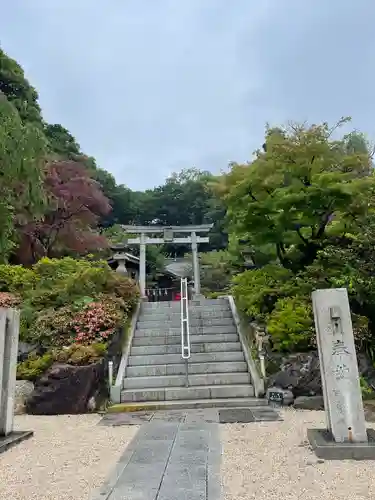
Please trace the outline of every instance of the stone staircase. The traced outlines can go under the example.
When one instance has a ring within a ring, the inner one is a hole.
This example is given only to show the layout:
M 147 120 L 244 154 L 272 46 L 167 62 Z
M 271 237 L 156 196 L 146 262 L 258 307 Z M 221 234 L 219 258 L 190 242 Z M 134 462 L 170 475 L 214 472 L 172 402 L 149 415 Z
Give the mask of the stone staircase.
M 202 299 L 196 302 L 189 302 L 189 316 L 191 351 L 191 356 L 188 362 L 188 388 L 186 384 L 186 362 L 181 356 L 181 319 L 179 302 L 159 302 L 142 304 L 127 364 L 121 395 L 121 403 L 126 405 L 129 409 L 161 408 L 168 409 L 175 408 L 260 406 L 266 404 L 266 400 L 255 398 L 250 376 L 242 347 L 227 299 Z

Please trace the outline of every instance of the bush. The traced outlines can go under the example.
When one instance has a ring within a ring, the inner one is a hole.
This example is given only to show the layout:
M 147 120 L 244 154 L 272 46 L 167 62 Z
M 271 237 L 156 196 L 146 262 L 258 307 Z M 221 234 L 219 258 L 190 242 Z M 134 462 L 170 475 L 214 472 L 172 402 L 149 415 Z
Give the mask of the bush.
M 32 323 L 27 330 L 24 336 L 24 340 L 31 342 L 36 342 L 40 345 L 49 348 L 55 346 L 68 346 L 75 342 L 88 345 L 94 342 L 106 342 L 126 320 L 127 314 L 124 309 L 125 302 L 114 296 L 99 295 L 98 300 L 94 301 L 91 297 L 83 297 L 72 304 L 57 309 L 51 308 L 45 309 L 37 313 Z
M 313 318 L 311 304 L 300 297 L 289 297 L 278 300 L 272 312 L 267 319 L 267 330 L 271 337 L 274 349 L 281 351 L 291 351 L 306 350 L 312 346 L 313 324 Z
M 31 353 L 26 360 L 18 364 L 17 369 L 17 380 L 27 380 L 34 381 L 37 379 L 53 364 L 54 360 L 52 353 L 47 353 L 41 356 Z
M 26 290 L 34 288 L 37 281 L 37 276 L 33 270 L 19 265 L 15 266 L 7 264 L 2 264 L 4 265 L 0 265 L 0 290 L 2 291 L 14 293 L 24 293 Z
M 291 272 L 278 265 L 274 265 L 270 264 L 260 269 L 250 270 L 244 272 L 234 277 L 232 291 L 238 305 L 240 309 L 248 315 L 252 320 L 264 321 L 269 313 L 271 313 L 278 299 L 289 295 L 293 288 L 288 281 L 291 277 Z
M 91 364 L 96 362 L 104 356 L 107 347 L 105 343 L 93 343 L 95 344 L 87 345 L 75 344 L 54 353 L 54 360 L 59 363 L 64 363 L 79 366 Z
M 21 299 L 18 295 L 13 294 L 6 292 L 0 292 L 0 307 L 5 308 L 14 308 L 20 305 Z
M 364 378 L 365 377 L 360 377 L 360 386 L 363 400 L 375 399 L 374 398 L 375 394 L 374 390 L 370 386 Z
M 232 276 L 235 269 L 234 259 L 230 253 L 225 250 L 215 251 L 200 254 L 201 265 L 202 269 L 201 284 L 202 289 L 212 293 L 225 293 L 229 288 Z
M 84 307 L 82 311 L 75 316 L 73 320 L 72 327 L 75 334 L 74 342 L 88 345 L 94 342 L 107 341 L 125 321 L 124 313 L 122 313 L 117 304 L 107 299 L 100 302 L 93 302 Z
M 24 341 L 37 344 L 44 347 L 59 346 L 68 345 L 73 341 L 74 333 L 72 326 L 75 312 L 70 305 L 56 309 L 52 308 L 48 308 L 33 314 L 29 319 L 29 324 L 23 325 L 23 333 L 22 337 Z

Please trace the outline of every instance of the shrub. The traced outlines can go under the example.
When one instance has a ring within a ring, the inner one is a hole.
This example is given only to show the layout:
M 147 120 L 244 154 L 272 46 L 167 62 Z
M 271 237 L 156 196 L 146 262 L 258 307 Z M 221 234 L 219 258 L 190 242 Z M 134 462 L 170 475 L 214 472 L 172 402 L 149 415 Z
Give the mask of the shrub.
M 38 344 L 45 347 L 66 345 L 71 343 L 74 337 L 74 332 L 72 326 L 72 324 L 75 312 L 70 305 L 56 309 L 52 308 L 48 308 L 36 313 L 30 320 L 30 324 L 26 326 L 23 335 L 23 340 Z
M 17 380 L 27 380 L 34 381 L 40 377 L 52 364 L 54 360 L 52 353 L 46 353 L 41 356 L 31 353 L 26 360 L 18 364 L 17 369 Z
M 13 293 L 22 293 L 29 289 L 31 289 L 35 287 L 37 280 L 37 276 L 33 270 L 19 265 L 15 266 L 7 264 L 2 264 L 4 265 L 0 265 L 0 290 Z
M 124 315 L 119 308 L 117 302 L 106 299 L 99 302 L 93 302 L 85 306 L 81 312 L 74 317 L 72 326 L 75 333 L 74 341 L 83 344 L 90 344 L 97 341 L 107 341 L 125 321 Z
M 115 272 L 111 271 L 111 272 L 106 281 L 104 287 L 103 292 L 107 294 L 115 295 L 117 297 L 122 299 L 125 303 L 125 307 L 124 307 L 127 312 L 133 309 L 134 305 L 135 306 L 140 295 L 139 290 L 137 283 L 133 280 L 127 277 Z
M 246 313 L 250 318 L 261 321 L 264 321 L 266 317 L 273 309 L 278 299 L 289 295 L 291 291 L 288 281 L 291 277 L 291 272 L 280 266 L 270 264 L 260 269 L 250 270 L 244 272 L 234 277 L 232 290 L 240 309 Z
M 74 344 L 70 346 L 59 351 L 54 352 L 54 358 L 56 362 L 69 364 L 79 366 L 91 364 L 96 362 L 103 357 L 106 351 L 106 343 L 95 343 L 90 345 Z
M 41 259 L 33 268 L 38 278 L 36 288 L 25 297 L 33 307 L 40 310 L 46 307 L 58 307 L 72 304 L 83 297 L 95 297 L 99 294 L 112 294 L 125 300 L 125 309 L 131 309 L 139 296 L 138 287 L 134 281 L 115 272 L 103 261 L 96 261 L 92 262 L 83 259 L 77 260 L 67 257 L 62 259 Z
M 360 379 L 360 386 L 362 394 L 362 398 L 365 400 L 374 399 L 375 394 L 373 389 L 372 388 L 367 382 L 364 377 L 361 376 Z
M 289 297 L 280 299 L 277 302 L 274 309 L 267 319 L 267 330 L 271 337 L 274 349 L 281 351 L 294 351 L 303 350 L 311 347 L 313 330 L 313 320 L 311 304 L 300 297 Z
M 12 294 L 8 292 L 0 292 L 0 307 L 5 308 L 14 308 L 20 305 L 21 299 L 18 295 Z

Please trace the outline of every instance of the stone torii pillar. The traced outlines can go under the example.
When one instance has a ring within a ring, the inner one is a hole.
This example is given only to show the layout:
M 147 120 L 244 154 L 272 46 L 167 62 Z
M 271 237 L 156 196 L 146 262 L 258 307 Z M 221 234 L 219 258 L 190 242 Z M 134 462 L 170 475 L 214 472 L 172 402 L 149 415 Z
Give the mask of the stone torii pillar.
M 191 244 L 192 252 L 193 268 L 194 286 L 194 290 L 196 295 L 200 295 L 200 273 L 199 262 L 198 251 L 197 236 L 195 231 L 191 231 Z
M 140 287 L 141 297 L 145 297 L 146 293 L 146 240 L 145 233 L 141 233 L 140 236 L 139 241 L 140 239 L 139 247 L 140 245 L 140 251 L 139 255 L 140 259 L 139 268 L 139 283 Z

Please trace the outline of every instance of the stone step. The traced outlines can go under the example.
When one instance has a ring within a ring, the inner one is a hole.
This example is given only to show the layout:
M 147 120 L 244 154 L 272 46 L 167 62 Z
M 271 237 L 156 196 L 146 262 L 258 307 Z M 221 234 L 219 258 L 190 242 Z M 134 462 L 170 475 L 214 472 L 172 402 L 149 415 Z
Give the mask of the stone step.
M 180 301 L 164 301 L 160 302 L 146 302 L 142 303 L 141 311 L 154 310 L 176 309 L 180 308 Z M 227 306 L 229 303 L 225 297 L 220 299 L 205 299 L 197 301 L 189 300 L 189 305 L 192 307 L 202 307 Z
M 181 361 L 180 364 L 151 365 L 139 366 L 128 366 L 126 369 L 126 377 L 146 377 L 155 376 L 178 375 L 186 375 L 186 364 Z M 188 370 L 189 374 L 226 373 L 232 373 L 243 372 L 247 373 L 248 369 L 246 362 L 242 361 L 235 361 L 231 362 L 193 363 L 188 362 Z
M 205 316 L 209 313 L 214 314 L 222 312 L 231 312 L 229 304 L 223 305 L 199 306 L 189 306 L 189 314 L 198 316 L 201 315 Z M 178 307 L 163 308 L 155 309 L 141 309 L 140 316 L 143 317 L 150 316 L 161 317 L 172 316 L 176 314 L 180 314 L 180 306 L 178 303 Z
M 266 399 L 250 398 L 218 398 L 216 399 L 184 400 L 156 401 L 145 401 L 141 403 L 133 402 L 122 403 L 110 406 L 107 411 L 110 413 L 114 413 L 138 411 L 169 410 L 194 409 L 215 408 L 242 408 L 263 409 L 269 405 Z
M 240 373 L 220 373 L 198 374 L 190 374 L 188 377 L 189 387 L 214 386 L 244 384 L 251 384 L 250 376 L 247 372 Z M 131 389 L 156 388 L 186 387 L 186 375 L 165 375 L 167 376 L 126 377 L 123 382 L 123 389 Z
M 132 346 L 140 346 L 175 345 L 181 345 L 181 334 L 177 335 L 166 335 L 143 337 L 145 336 L 134 336 Z M 240 340 L 236 332 L 232 334 L 214 334 L 194 335 L 190 335 L 190 343 L 193 344 L 217 343 L 226 342 L 237 342 Z
M 138 341 L 144 339 L 134 339 L 130 354 L 133 356 L 160 354 L 181 354 L 181 339 L 179 336 L 173 344 L 165 344 L 165 342 L 155 343 L 150 342 L 146 345 L 141 345 Z M 191 341 L 191 353 L 197 353 L 225 351 L 241 351 L 242 347 L 237 337 L 237 341 L 221 342 L 203 342 L 198 343 Z M 232 336 L 235 338 L 238 336 Z M 164 341 L 164 338 L 160 339 Z
M 135 402 L 150 401 L 190 400 L 225 398 L 246 398 L 254 396 L 254 390 L 251 384 L 244 384 L 242 385 L 215 385 L 199 387 L 178 387 L 154 388 L 132 389 L 124 389 L 121 393 L 121 402 L 131 401 Z
M 152 317 L 146 321 L 142 320 L 137 322 L 137 329 L 139 330 L 160 329 L 161 327 L 176 328 L 181 328 L 181 319 L 180 315 L 176 316 L 177 317 L 167 320 L 161 321 L 156 319 L 156 320 Z M 234 325 L 233 319 L 232 317 L 214 318 L 193 318 L 189 317 L 189 323 L 190 327 L 209 326 L 230 326 Z
M 190 335 L 198 335 L 215 334 L 213 335 L 224 334 L 237 333 L 236 325 L 232 324 L 227 326 L 218 326 L 190 327 Z M 152 336 L 175 335 L 181 335 L 181 327 L 174 328 L 170 328 L 166 325 L 161 324 L 157 329 L 141 329 L 143 330 L 136 329 L 135 333 L 135 337 L 148 337 Z
M 143 355 L 129 356 L 128 362 L 128 366 L 160 365 L 169 364 L 181 364 L 181 354 L 161 354 L 159 355 L 151 355 L 147 356 Z M 244 355 L 242 351 L 231 351 L 229 352 L 220 352 L 198 353 L 192 353 L 189 362 L 193 363 L 224 362 L 229 361 L 244 361 Z
M 189 320 L 220 319 L 225 319 L 232 318 L 232 313 L 230 309 L 221 310 L 212 310 L 201 312 L 194 310 L 189 309 Z M 176 311 L 171 313 L 165 314 L 164 313 L 155 315 L 149 314 L 141 314 L 138 321 L 144 323 L 152 322 L 157 321 L 161 318 L 165 319 L 166 317 L 168 321 L 180 321 L 181 317 L 180 311 Z

